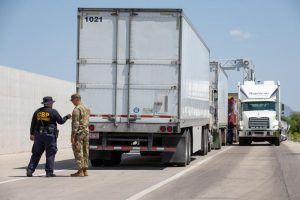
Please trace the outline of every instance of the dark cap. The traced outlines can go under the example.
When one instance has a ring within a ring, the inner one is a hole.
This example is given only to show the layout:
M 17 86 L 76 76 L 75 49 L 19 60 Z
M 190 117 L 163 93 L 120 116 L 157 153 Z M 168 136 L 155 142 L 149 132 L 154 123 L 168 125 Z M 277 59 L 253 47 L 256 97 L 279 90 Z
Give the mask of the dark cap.
M 81 99 L 81 97 L 77 92 L 75 95 L 74 93 L 71 97 L 71 101 L 75 99 Z
M 47 96 L 43 98 L 43 102 L 40 103 L 46 105 L 51 104 L 55 102 L 51 96 Z

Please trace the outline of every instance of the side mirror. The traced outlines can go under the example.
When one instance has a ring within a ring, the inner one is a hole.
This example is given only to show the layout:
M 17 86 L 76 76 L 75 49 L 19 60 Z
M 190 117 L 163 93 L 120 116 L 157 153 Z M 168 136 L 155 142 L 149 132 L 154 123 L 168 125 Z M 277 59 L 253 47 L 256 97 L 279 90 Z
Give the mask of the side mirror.
M 284 104 L 281 104 L 281 110 L 282 114 L 284 114 L 285 106 Z

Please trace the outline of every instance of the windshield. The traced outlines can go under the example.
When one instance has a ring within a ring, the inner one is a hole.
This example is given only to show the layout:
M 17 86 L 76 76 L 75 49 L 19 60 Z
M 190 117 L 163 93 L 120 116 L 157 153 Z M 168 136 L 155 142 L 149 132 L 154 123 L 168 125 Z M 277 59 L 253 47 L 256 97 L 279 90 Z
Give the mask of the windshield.
M 242 107 L 243 111 L 247 111 L 264 110 L 275 111 L 276 109 L 276 103 L 274 102 L 244 102 L 243 104 L 242 102 Z

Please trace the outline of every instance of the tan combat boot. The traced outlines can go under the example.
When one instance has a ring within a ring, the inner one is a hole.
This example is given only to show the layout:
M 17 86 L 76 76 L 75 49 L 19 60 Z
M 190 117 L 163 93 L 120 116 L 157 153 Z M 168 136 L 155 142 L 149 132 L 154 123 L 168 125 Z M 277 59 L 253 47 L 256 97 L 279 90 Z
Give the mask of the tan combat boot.
M 72 174 L 71 173 L 71 177 L 84 177 L 83 169 L 79 169 L 76 173 Z
M 83 168 L 83 170 L 84 176 L 88 176 L 87 169 L 88 168 Z

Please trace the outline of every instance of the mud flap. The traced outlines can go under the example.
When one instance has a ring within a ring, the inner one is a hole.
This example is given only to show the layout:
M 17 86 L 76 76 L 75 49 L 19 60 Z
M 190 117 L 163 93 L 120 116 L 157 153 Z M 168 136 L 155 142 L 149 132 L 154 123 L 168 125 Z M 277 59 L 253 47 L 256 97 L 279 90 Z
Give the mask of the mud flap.
M 162 141 L 163 142 L 163 146 L 174 146 L 176 147 L 176 151 L 174 152 L 162 152 L 162 162 L 165 163 L 184 163 L 186 158 L 185 159 L 186 140 L 185 134 L 181 134 L 183 135 L 175 135 L 165 136 Z

